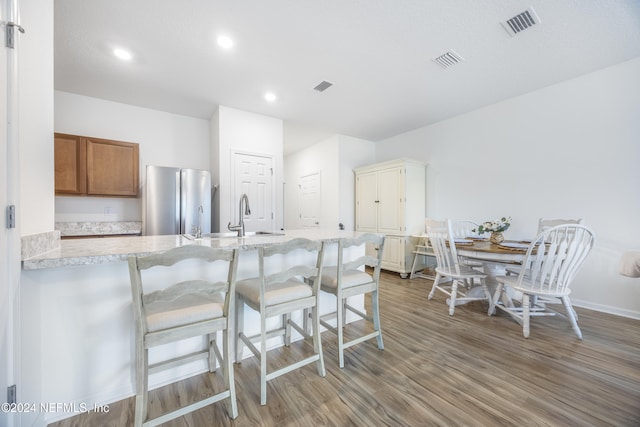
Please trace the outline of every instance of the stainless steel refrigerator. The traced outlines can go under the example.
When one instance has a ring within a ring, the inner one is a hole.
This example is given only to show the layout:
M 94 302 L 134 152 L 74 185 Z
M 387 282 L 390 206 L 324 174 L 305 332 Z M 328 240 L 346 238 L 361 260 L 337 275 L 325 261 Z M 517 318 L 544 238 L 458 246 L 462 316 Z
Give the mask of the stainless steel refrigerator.
M 211 177 L 209 171 L 201 170 L 154 166 L 147 165 L 146 170 L 146 178 L 144 212 L 144 235 L 194 234 L 199 226 L 202 233 L 211 233 Z

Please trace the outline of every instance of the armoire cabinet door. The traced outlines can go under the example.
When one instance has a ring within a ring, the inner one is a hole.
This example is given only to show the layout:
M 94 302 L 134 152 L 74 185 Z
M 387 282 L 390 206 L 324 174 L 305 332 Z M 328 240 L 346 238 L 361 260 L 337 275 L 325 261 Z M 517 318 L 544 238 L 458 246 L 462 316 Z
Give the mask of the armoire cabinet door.
M 356 179 L 356 230 L 366 232 L 378 232 L 378 201 L 377 190 L 378 176 L 377 172 L 359 174 Z
M 402 233 L 404 230 L 404 194 L 403 185 L 404 185 L 403 174 L 404 168 L 395 168 L 382 170 L 378 172 L 378 232 L 394 234 Z
M 382 268 L 393 271 L 401 271 L 405 268 L 404 261 L 404 237 L 386 235 L 385 239 L 382 260 Z

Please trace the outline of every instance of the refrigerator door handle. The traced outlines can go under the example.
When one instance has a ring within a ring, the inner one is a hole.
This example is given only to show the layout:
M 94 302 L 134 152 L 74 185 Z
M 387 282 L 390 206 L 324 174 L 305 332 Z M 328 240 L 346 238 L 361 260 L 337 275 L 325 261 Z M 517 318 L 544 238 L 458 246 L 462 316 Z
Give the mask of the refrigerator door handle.
M 176 210 L 175 225 L 176 234 L 184 234 L 188 232 L 183 228 L 185 228 L 185 220 L 182 213 L 185 208 L 185 201 L 181 193 L 181 189 L 182 171 L 178 169 L 175 174 L 176 185 L 175 188 L 176 192 L 175 197 L 175 206 Z

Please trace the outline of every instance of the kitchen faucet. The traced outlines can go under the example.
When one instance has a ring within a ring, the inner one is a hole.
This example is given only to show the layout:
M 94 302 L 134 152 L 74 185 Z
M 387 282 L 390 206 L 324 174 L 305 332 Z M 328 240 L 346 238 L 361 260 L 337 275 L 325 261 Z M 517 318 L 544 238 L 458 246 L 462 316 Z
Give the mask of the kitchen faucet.
M 230 221 L 227 228 L 231 231 L 238 231 L 238 237 L 245 237 L 244 215 L 250 215 L 251 213 L 248 197 L 246 193 L 243 193 L 240 199 L 239 204 L 239 224 L 232 226 Z M 245 206 L 244 213 L 242 208 L 243 204 L 243 200 L 244 202 Z

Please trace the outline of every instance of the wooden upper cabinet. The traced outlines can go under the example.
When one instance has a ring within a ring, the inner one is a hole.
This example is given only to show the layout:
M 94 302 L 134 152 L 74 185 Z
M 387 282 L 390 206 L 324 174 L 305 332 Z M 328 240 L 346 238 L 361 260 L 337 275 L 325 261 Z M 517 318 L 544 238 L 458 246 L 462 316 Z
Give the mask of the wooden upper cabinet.
M 86 144 L 83 138 L 79 136 L 62 134 L 55 134 L 54 141 L 55 187 L 56 194 L 86 194 Z
M 87 195 L 138 196 L 139 162 L 139 144 L 91 138 L 86 138 L 87 166 Z
M 132 143 L 56 133 L 55 138 L 55 194 L 66 195 L 114 196 L 121 197 L 137 197 L 139 180 L 139 144 Z

